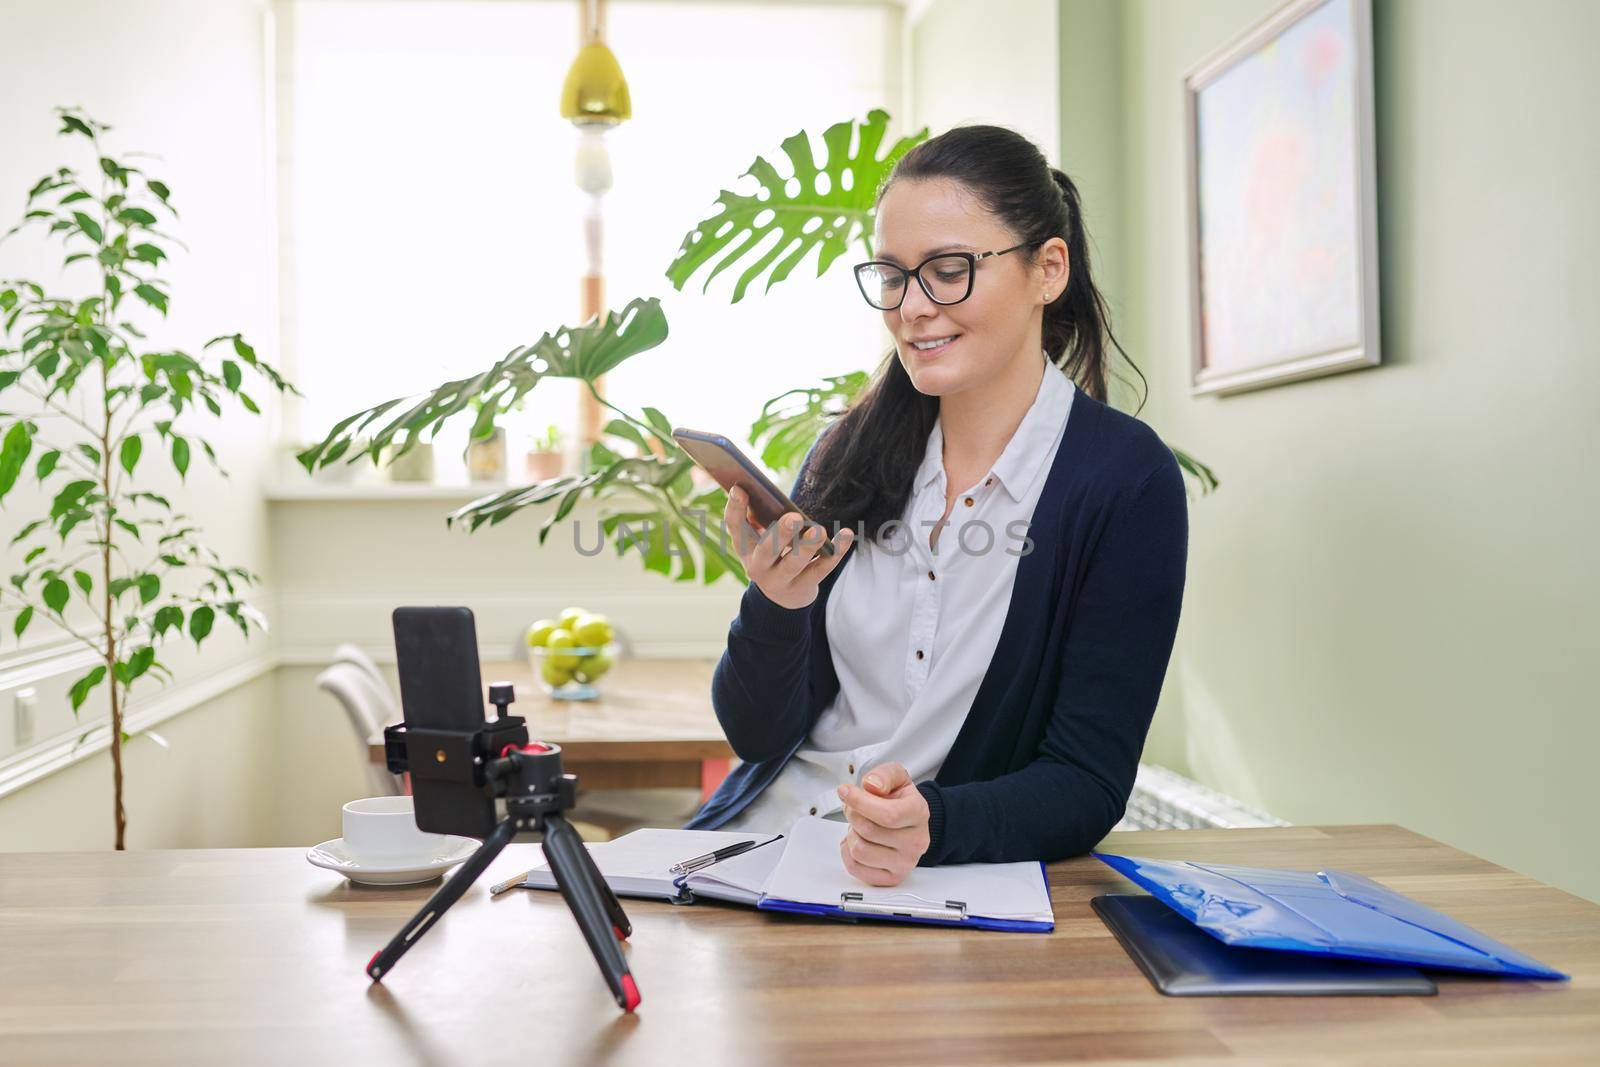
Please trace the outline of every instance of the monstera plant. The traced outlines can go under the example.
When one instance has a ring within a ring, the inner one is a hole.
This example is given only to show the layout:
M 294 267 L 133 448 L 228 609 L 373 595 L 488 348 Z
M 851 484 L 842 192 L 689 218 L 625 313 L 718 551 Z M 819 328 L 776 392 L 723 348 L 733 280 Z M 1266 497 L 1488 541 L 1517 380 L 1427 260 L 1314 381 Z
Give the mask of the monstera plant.
M 495 418 L 545 377 L 576 378 L 615 416 L 586 454 L 584 473 L 552 479 L 478 499 L 449 514 L 447 521 L 473 530 L 498 523 L 530 505 L 555 504 L 539 529 L 540 544 L 585 494 L 603 501 L 601 525 L 620 553 L 637 547 L 647 569 L 684 581 L 714 582 L 725 574 L 749 581 L 721 531 L 720 517 L 727 498 L 721 488 L 699 489 L 691 478 L 692 462 L 671 437 L 672 423 L 655 407 L 633 415 L 603 400 L 594 386 L 599 375 L 661 344 L 668 328 L 657 299 L 637 299 L 582 326 L 564 327 L 510 353 L 480 375 L 446 384 L 420 397 L 397 398 L 344 419 L 319 443 L 298 456 L 309 472 L 335 461 L 398 455 L 481 400 L 471 432 L 475 440 L 493 433 Z M 792 176 L 787 178 L 762 155 L 740 177 L 754 177 L 759 186 L 749 194 L 721 191 L 715 211 L 689 231 L 665 274 L 678 291 L 707 265 L 702 293 L 723 270 L 742 264 L 730 298 L 736 303 L 765 272 L 765 291 L 786 278 L 815 249 L 819 277 L 854 244 L 870 258 L 875 193 L 898 159 L 928 136 L 926 128 L 885 147 L 889 114 L 874 108 L 864 120 L 835 123 L 821 134 L 826 158 L 816 161 L 810 136 L 802 130 L 780 142 Z M 794 472 L 821 431 L 869 381 L 869 372 L 858 371 L 787 391 L 766 402 L 752 426 L 751 439 L 762 443 L 762 462 L 780 472 Z M 1206 492 L 1217 484 L 1209 469 L 1179 452 L 1177 459 Z M 775 231 L 779 238 L 753 262 L 740 262 Z
M 62 134 L 85 139 L 94 159 L 86 175 L 64 166 L 31 187 L 23 219 L 4 236 L 35 225 L 64 241 L 63 270 L 81 262 L 92 269 L 85 296 L 55 295 L 33 280 L 0 281 L 0 433 L 0 503 L 27 469 L 50 498 L 48 513 L 16 527 L 8 540 L 22 552 L 22 567 L 0 591 L 0 605 L 16 608 L 11 632 L 19 640 L 36 623 L 47 623 L 93 653 L 95 664 L 69 686 L 74 715 L 102 684 L 109 707 L 116 849 L 124 848 L 123 718 L 132 686 L 171 674 L 157 655 L 165 643 L 187 637 L 199 647 L 220 619 L 231 620 L 246 637 L 266 622 L 243 595 L 258 579 L 246 568 L 227 565 L 203 540 L 199 526 L 149 485 L 155 464 L 164 461 L 184 480 L 198 455 L 221 471 L 213 446 L 193 428 L 200 416 L 223 417 L 226 404 L 256 415 L 260 407 L 245 388 L 248 378 L 258 378 L 269 393 L 294 390 L 238 333 L 208 340 L 199 354 L 145 344 L 137 312 L 167 314 L 171 293 L 159 270 L 167 255 L 159 215 L 176 218 L 167 185 L 105 153 L 100 137 L 111 128 L 73 109 L 58 109 Z

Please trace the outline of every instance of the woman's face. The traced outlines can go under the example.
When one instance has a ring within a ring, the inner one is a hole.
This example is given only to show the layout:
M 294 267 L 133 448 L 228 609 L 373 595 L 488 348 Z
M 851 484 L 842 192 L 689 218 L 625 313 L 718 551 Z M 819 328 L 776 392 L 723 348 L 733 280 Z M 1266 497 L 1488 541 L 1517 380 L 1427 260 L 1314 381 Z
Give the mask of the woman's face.
M 969 297 L 959 303 L 945 306 L 932 301 L 914 279 L 909 282 L 900 308 L 882 313 L 902 363 L 916 388 L 925 395 L 947 396 L 1002 377 L 1015 359 L 1039 353 L 1044 293 L 1057 297 L 1066 284 L 1066 245 L 1060 238 L 1053 238 L 1038 250 L 1027 248 L 977 261 Z M 910 269 L 940 251 L 988 252 L 1010 248 L 1022 239 L 1004 227 L 958 183 L 947 179 L 913 180 L 896 180 L 878 203 L 873 257 Z M 917 342 L 953 337 L 954 341 L 932 350 L 918 350 Z

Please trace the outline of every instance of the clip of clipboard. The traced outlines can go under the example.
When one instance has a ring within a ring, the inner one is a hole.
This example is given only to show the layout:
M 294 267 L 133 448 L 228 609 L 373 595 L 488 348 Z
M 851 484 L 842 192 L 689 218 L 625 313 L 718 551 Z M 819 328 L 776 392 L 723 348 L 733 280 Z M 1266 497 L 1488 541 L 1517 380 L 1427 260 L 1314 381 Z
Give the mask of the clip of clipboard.
M 964 901 L 946 901 L 943 906 L 923 905 L 891 904 L 865 900 L 862 892 L 848 892 L 841 892 L 839 910 L 845 912 L 853 912 L 904 918 L 918 918 L 959 923 L 965 921 L 967 908 Z

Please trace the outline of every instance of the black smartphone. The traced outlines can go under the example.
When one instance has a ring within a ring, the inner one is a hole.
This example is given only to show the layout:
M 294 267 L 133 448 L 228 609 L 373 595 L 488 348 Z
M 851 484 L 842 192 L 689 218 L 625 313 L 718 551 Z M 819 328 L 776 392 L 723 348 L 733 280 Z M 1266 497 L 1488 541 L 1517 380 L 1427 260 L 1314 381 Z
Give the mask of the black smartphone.
M 466 607 L 399 607 L 392 614 L 404 722 L 408 729 L 459 731 L 463 736 L 459 756 L 465 753 L 466 735 L 483 728 L 487 719 L 473 613 Z M 428 754 L 410 752 L 412 789 L 417 827 L 426 832 L 482 837 L 491 831 L 496 823 L 494 797 L 486 786 L 429 775 Z
M 746 492 L 748 512 L 765 527 L 769 527 L 786 513 L 800 511 L 797 505 L 724 435 L 676 427 L 671 434 L 688 455 L 726 490 L 738 485 Z M 834 543 L 824 540 L 819 551 L 820 556 L 832 556 L 835 551 Z

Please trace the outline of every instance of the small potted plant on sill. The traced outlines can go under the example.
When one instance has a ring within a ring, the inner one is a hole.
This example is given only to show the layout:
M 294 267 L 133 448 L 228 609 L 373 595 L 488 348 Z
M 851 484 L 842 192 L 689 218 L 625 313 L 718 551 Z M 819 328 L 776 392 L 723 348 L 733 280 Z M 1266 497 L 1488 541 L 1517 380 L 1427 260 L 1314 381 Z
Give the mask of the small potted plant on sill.
M 536 435 L 530 443 L 525 459 L 525 473 L 530 481 L 536 482 L 561 477 L 565 466 L 565 438 L 559 426 L 551 423 L 542 435 Z

